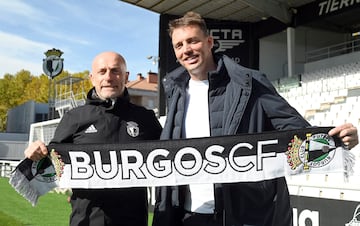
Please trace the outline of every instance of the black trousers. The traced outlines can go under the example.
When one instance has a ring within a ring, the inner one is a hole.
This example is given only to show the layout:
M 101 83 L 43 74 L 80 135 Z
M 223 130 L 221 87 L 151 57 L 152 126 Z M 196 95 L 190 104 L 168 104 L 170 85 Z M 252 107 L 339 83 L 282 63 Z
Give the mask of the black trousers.
M 183 219 L 183 226 L 224 226 L 223 222 L 223 218 L 222 215 L 216 214 L 218 215 L 212 214 L 204 214 L 189 212 L 190 213 L 186 213 Z M 256 226 L 254 225 L 250 225 L 246 224 L 242 226 Z
M 222 217 L 221 215 L 209 214 L 205 214 L 189 212 L 187 213 L 186 213 L 183 219 L 183 226 L 223 226 L 222 221 Z
M 147 226 L 147 213 L 139 214 L 133 214 L 133 210 L 129 208 L 128 210 L 121 208 L 117 208 L 116 206 L 110 207 L 106 207 L 93 202 L 91 200 L 78 198 L 72 198 L 71 202 L 72 208 L 72 212 L 70 218 L 70 226 Z

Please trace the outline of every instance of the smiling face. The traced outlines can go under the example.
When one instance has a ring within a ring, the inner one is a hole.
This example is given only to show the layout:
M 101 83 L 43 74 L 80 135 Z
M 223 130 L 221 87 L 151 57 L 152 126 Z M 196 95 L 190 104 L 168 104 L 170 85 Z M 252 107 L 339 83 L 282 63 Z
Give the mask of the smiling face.
M 211 50 L 213 46 L 213 38 L 209 36 L 202 31 L 199 26 L 195 25 L 188 25 L 186 26 L 181 26 L 173 29 L 171 36 L 174 51 L 177 59 L 179 63 L 187 69 L 192 78 L 198 80 L 202 80 L 207 79 L 207 72 L 215 69 L 215 64 L 214 64 Z
M 104 52 L 95 57 L 93 61 L 92 67 L 92 71 L 90 75 L 90 79 L 92 84 L 95 88 L 97 94 L 101 99 L 116 98 L 123 95 L 124 90 L 125 86 L 128 80 L 128 75 L 126 71 L 126 64 L 124 58 L 120 55 L 114 52 Z

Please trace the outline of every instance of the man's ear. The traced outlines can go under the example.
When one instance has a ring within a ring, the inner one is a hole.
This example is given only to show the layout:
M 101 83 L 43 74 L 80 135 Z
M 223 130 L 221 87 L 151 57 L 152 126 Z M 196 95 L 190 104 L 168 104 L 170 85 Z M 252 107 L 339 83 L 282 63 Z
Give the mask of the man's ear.
M 214 44 L 214 40 L 212 36 L 208 36 L 208 42 L 211 47 L 211 50 L 213 48 Z
M 128 82 L 130 72 L 127 71 L 125 74 L 125 84 L 129 83 Z
M 89 79 L 93 86 L 94 86 L 93 80 L 93 76 L 91 72 L 88 76 L 89 76 Z

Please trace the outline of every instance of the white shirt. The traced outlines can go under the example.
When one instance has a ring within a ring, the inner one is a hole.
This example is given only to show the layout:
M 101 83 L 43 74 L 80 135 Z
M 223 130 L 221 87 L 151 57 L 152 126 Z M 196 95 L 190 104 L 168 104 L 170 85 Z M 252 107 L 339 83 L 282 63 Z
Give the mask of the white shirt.
M 209 137 L 210 135 L 209 115 L 208 102 L 208 92 L 209 84 L 208 80 L 198 81 L 190 79 L 188 88 L 187 89 L 187 94 L 185 112 L 183 133 L 186 138 Z M 193 184 L 189 185 L 190 193 L 186 195 L 185 202 L 185 209 L 192 212 L 203 213 L 214 213 L 214 195 L 213 184 Z

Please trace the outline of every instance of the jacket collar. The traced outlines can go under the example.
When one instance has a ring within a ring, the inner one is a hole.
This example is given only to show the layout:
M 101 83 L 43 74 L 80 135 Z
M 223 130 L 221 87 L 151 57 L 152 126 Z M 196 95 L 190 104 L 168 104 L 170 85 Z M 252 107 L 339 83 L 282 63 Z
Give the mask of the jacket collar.
M 109 98 L 105 100 L 99 98 L 99 97 L 96 92 L 94 87 L 88 92 L 87 97 L 86 104 L 90 105 L 101 106 L 105 108 L 106 110 L 110 110 L 114 108 L 115 105 L 123 104 L 127 104 L 130 100 L 130 96 L 129 96 L 127 88 L 125 88 L 123 96 L 119 97 L 115 99 L 111 99 Z

